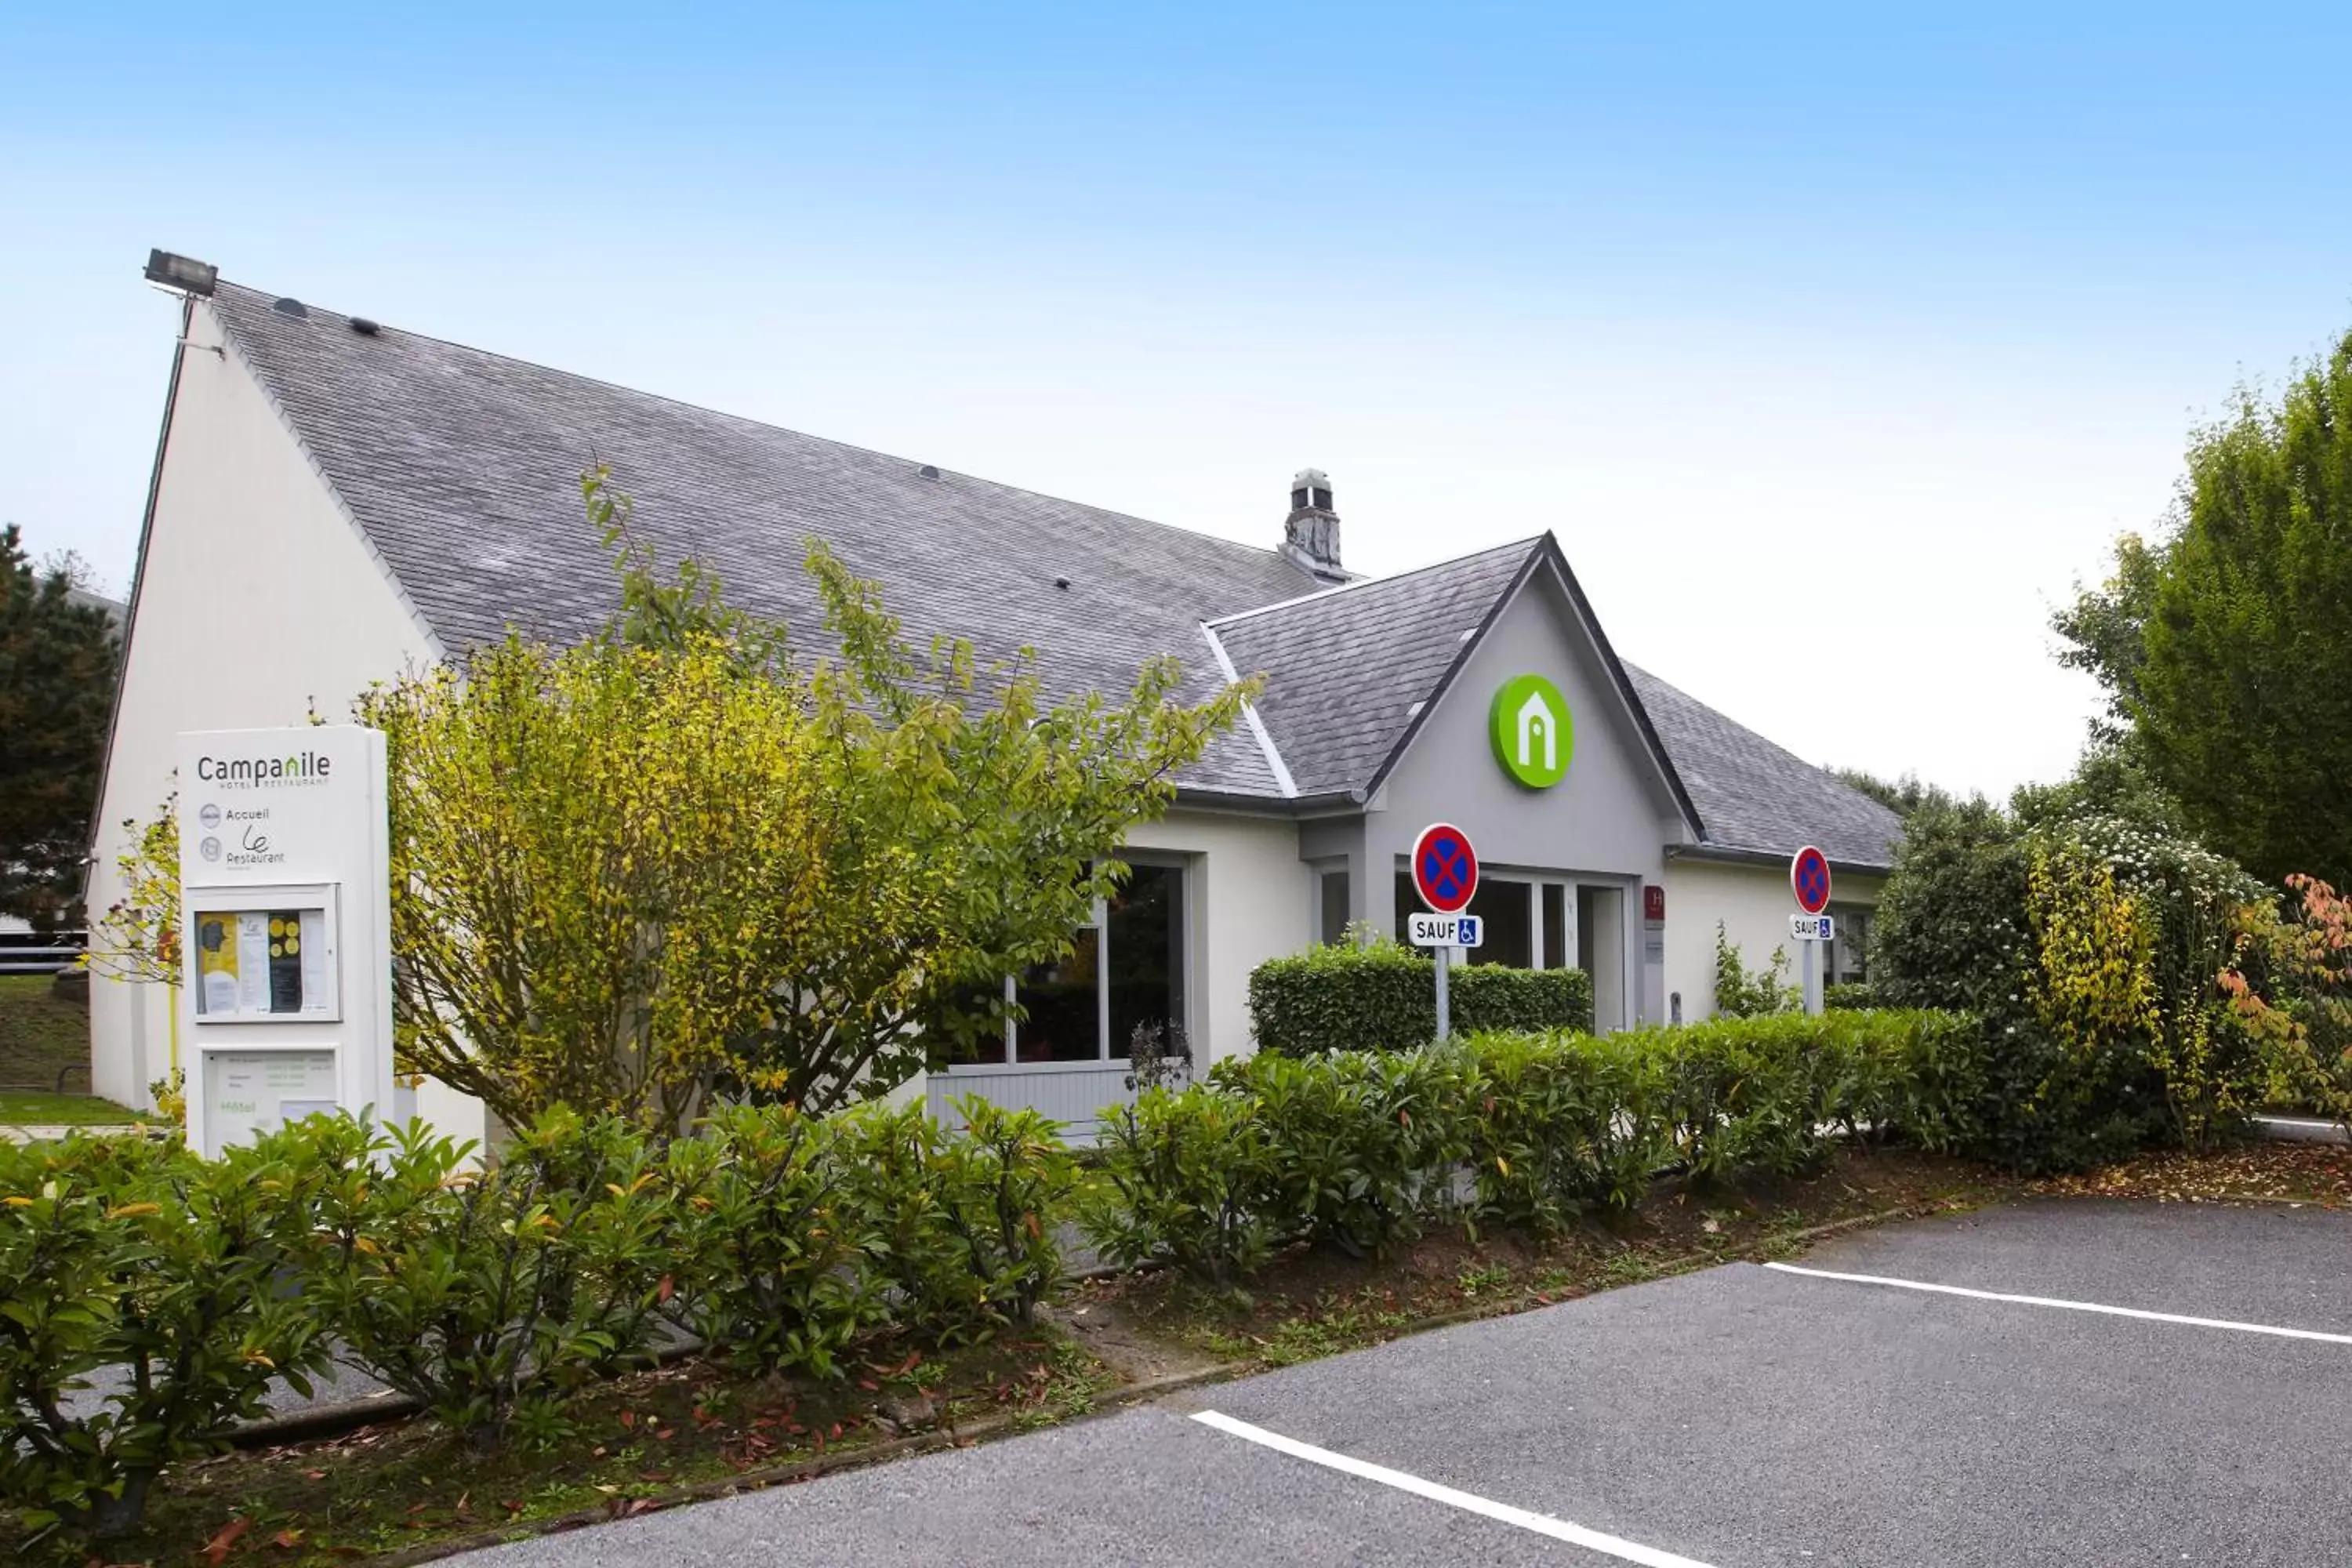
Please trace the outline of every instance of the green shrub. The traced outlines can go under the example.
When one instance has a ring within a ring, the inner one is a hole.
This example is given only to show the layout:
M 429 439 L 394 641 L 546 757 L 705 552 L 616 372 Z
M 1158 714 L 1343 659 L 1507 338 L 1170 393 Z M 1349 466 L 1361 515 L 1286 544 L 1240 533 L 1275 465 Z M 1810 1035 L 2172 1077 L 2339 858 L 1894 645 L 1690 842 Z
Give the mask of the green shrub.
M 308 1394 L 308 1373 L 325 1364 L 318 1303 L 281 1289 L 279 1276 L 306 1230 L 303 1196 L 278 1148 L 241 1149 L 212 1163 L 195 1159 L 180 1142 L 75 1136 L 58 1143 L 0 1148 L 0 1496 L 36 1533 L 58 1527 L 101 1540 L 136 1529 L 152 1480 L 169 1464 L 218 1450 L 234 1424 L 257 1416 L 273 1374 Z M 71 1396 L 97 1385 L 107 1392 L 79 1405 Z
M 339 1358 L 425 1405 L 446 1427 L 486 1447 L 515 1429 L 541 1445 L 567 1435 L 556 1402 L 592 1378 L 646 1363 L 656 1339 L 670 1264 L 670 1193 L 641 1133 L 617 1117 L 587 1121 L 559 1107 L 520 1133 L 494 1169 L 467 1171 L 471 1148 L 413 1125 L 390 1134 L 347 1118 L 316 1118 L 274 1139 L 317 1189 L 317 1232 L 303 1258 L 299 1286 L 340 1339 Z
M 1378 942 L 1369 945 L 1334 944 L 1260 964 L 1249 979 L 1249 1003 L 1259 1049 L 1301 1057 L 1334 1050 L 1407 1050 L 1427 1044 L 1435 1034 L 1433 962 L 1395 942 Z M 1505 1029 L 1589 1030 L 1592 1025 L 1592 991 L 1590 976 L 1578 970 L 1528 971 L 1503 965 L 1472 964 L 1453 969 L 1448 976 L 1451 1022 L 1457 1034 Z
M 1472 1037 L 1462 1045 L 1469 1077 L 1463 1124 L 1480 1214 L 1505 1224 L 1555 1234 L 1575 1216 L 1596 1207 L 1629 1209 L 1639 1202 L 1671 1152 L 1657 1110 L 1663 1098 L 1659 1058 L 1633 1037 L 1618 1035 L 1603 1039 L 1574 1035 L 1489 1034 Z
M 1422 1214 L 1439 1207 L 1465 1153 L 1459 1131 L 1466 1080 L 1457 1053 L 1427 1049 L 1402 1052 L 1339 1051 L 1305 1060 L 1270 1053 L 1217 1065 L 1214 1081 L 1251 1098 L 1266 1154 L 1269 1205 L 1280 1231 L 1333 1244 L 1350 1256 L 1386 1255 L 1395 1244 L 1418 1237 Z
M 1874 988 L 1866 981 L 1827 984 L 1823 989 L 1823 1005 L 1826 1012 L 1868 1011 L 1879 1007 L 1880 1003 Z
M 1099 1183 L 1080 1217 L 1089 1239 L 1108 1260 L 1125 1267 L 1165 1260 L 1213 1285 L 1225 1286 L 1262 1266 L 1277 1235 L 1268 1215 L 1269 1164 L 1265 1138 L 1255 1100 L 1244 1091 L 1197 1085 L 1181 1091 L 1153 1089 L 1105 1117 L 1098 1153 Z
M 1786 980 L 1790 965 L 1784 946 L 1775 948 L 1766 967 L 1751 973 L 1746 969 L 1739 948 L 1729 942 L 1724 922 L 1718 920 L 1716 936 L 1715 963 L 1715 1016 L 1750 1017 L 1799 1011 L 1802 1005 L 1802 988 Z
M 1738 1173 L 1752 1169 L 1776 1175 L 1793 1174 L 1810 1166 L 1820 1155 L 1822 1126 L 1829 1117 L 1836 1038 L 1823 1020 L 1798 1014 L 1748 1018 L 1719 1018 L 1681 1027 L 1628 1031 L 1633 1048 L 1651 1048 L 1659 1058 L 1665 1100 L 1660 1113 L 1690 1179 L 1702 1185 L 1727 1185 Z
M 677 1199 L 668 1227 L 673 1318 L 720 1355 L 761 1374 L 799 1370 L 827 1378 L 841 1375 L 840 1356 L 851 1342 L 887 1316 L 880 1279 L 872 1263 L 881 1241 L 864 1211 L 845 1199 L 844 1173 L 826 1124 L 803 1117 L 791 1106 L 738 1107 L 714 1112 L 693 1137 L 677 1140 L 667 1152 L 664 1174 Z
M 954 1102 L 963 1128 L 944 1127 L 915 1104 L 894 1110 L 871 1106 L 835 1119 L 845 1177 L 843 1190 L 861 1226 L 877 1244 L 876 1261 L 896 1293 L 900 1321 L 941 1339 L 978 1338 L 1006 1321 L 1027 1324 L 1038 1300 L 1062 1279 L 1064 1266 L 1057 1226 L 1078 1184 L 1076 1163 L 1053 1121 L 1032 1110 L 1008 1110 L 970 1094 Z

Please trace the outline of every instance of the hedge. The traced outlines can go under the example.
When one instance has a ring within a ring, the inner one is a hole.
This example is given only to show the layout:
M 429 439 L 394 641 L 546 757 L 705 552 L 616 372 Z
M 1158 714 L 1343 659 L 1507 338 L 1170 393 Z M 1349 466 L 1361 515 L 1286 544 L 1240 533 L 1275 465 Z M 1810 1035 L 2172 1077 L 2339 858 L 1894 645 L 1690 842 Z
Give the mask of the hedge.
M 1558 1230 L 1583 1213 L 1633 1207 L 1663 1171 L 1710 1186 L 1809 1169 L 1840 1135 L 2029 1162 L 2068 1130 L 2068 1106 L 2014 1110 L 2017 1048 L 2007 1034 L 1961 1014 L 1860 1011 L 1727 1019 L 1591 1037 L 1570 1030 L 1478 1032 L 1416 1048 L 1260 1054 L 1217 1064 L 1206 1082 L 1107 1111 L 1093 1181 L 1045 1118 L 965 1099 L 955 1128 L 908 1105 L 806 1120 L 784 1106 L 727 1110 L 666 1144 L 621 1121 L 550 1112 L 478 1173 L 448 1141 L 319 1116 L 209 1163 L 177 1143 L 89 1138 L 0 1150 L 0 1267 L 12 1329 L 0 1342 L 0 1496 L 30 1523 L 96 1537 L 129 1525 L 157 1471 L 208 1452 L 257 1410 L 272 1373 L 299 1380 L 335 1356 L 425 1402 L 447 1428 L 479 1444 L 562 1440 L 568 1391 L 636 1364 L 680 1332 L 751 1372 L 846 1376 L 866 1337 L 887 1329 L 944 1343 L 1024 1320 L 1062 1276 L 1061 1245 L 1074 1221 L 1114 1262 L 1166 1261 L 1228 1284 L 1297 1239 L 1378 1255 L 1439 1222 Z M 1470 969 L 1496 982 L 1484 997 L 1589 1007 L 1581 974 Z M 1427 965 L 1375 950 L 1290 961 L 1311 977 L 1296 994 L 1320 999 L 1327 972 L 1427 979 Z M 142 1373 L 79 1405 L 61 1397 L 84 1377 L 116 1364 Z
M 1380 1252 L 1440 1219 L 1557 1231 L 1585 1212 L 1633 1207 L 1665 1171 L 1718 1188 L 1754 1174 L 1790 1176 L 1813 1166 L 1841 1133 L 1882 1139 L 1900 1131 L 1933 1151 L 1972 1147 L 1986 1087 L 1984 1031 L 1968 1016 L 1930 1013 L 1852 1012 L 1818 1017 L 1781 1015 L 1622 1031 L 1603 1038 L 1568 1032 L 1475 1034 L 1406 1052 L 1343 1050 L 1298 1059 L 1273 1053 L 1217 1064 L 1207 1082 L 1179 1092 L 1153 1091 L 1107 1116 L 1100 1161 L 1105 1194 L 1081 1218 L 1095 1244 L 1117 1262 L 1167 1261 L 1221 1285 L 1253 1270 L 1284 1241 L 1320 1238 L 1352 1252 Z
M 1262 963 L 1249 977 L 1249 1004 L 1259 1048 L 1296 1057 L 1353 1049 L 1403 1050 L 1425 1045 L 1435 1036 L 1433 963 L 1413 950 L 1389 942 L 1367 946 L 1335 944 Z M 1593 1022 L 1591 976 L 1574 969 L 1532 971 L 1494 963 L 1455 967 L 1449 975 L 1451 1023 L 1455 1032 L 1590 1030 Z

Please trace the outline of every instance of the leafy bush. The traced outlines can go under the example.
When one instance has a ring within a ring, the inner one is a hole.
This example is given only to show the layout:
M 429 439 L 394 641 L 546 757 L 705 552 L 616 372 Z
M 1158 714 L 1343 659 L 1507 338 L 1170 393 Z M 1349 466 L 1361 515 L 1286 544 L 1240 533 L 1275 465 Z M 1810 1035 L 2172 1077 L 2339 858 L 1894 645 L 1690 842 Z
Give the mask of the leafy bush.
M 1433 962 L 1411 949 L 1383 940 L 1368 945 L 1333 944 L 1263 963 L 1250 974 L 1249 1003 L 1259 1049 L 1299 1057 L 1340 1050 L 1408 1050 L 1428 1043 L 1435 1034 Z M 1589 1030 L 1593 1020 L 1591 976 L 1578 970 L 1531 971 L 1496 964 L 1471 964 L 1453 969 L 1448 976 L 1451 1024 L 1461 1034 L 1496 1030 Z
M 414 1124 L 390 1134 L 347 1118 L 315 1118 L 271 1140 L 317 1189 L 317 1232 L 303 1258 L 299 1287 L 340 1339 L 339 1358 L 425 1405 L 446 1426 L 487 1447 L 517 1428 L 540 1444 L 566 1435 L 556 1400 L 589 1380 L 648 1360 L 670 1284 L 669 1190 L 643 1137 L 619 1117 L 587 1121 L 558 1109 L 522 1131 L 494 1169 L 467 1170 L 471 1149 Z
M 668 1228 L 674 1319 L 719 1353 L 761 1373 L 800 1370 L 827 1378 L 840 1375 L 839 1356 L 860 1333 L 883 1321 L 887 1310 L 872 1259 L 881 1245 L 867 1215 L 846 1199 L 845 1175 L 825 1123 L 803 1117 L 790 1106 L 726 1108 L 706 1120 L 698 1136 L 677 1140 L 667 1152 L 663 1175 L 678 1200 Z
M 1332 1243 L 1350 1256 L 1384 1255 L 1397 1243 L 1418 1236 L 1420 1215 L 1442 1197 L 1464 1152 L 1459 1142 L 1463 1079 L 1454 1053 L 1424 1049 L 1407 1052 L 1335 1052 L 1306 1061 L 1270 1053 L 1217 1065 L 1214 1080 L 1250 1097 L 1265 1149 L 1269 1205 L 1279 1230 Z
M 1823 989 L 1823 1006 L 1826 1011 L 1865 1011 L 1876 1008 L 1881 1005 L 1874 988 L 1867 982 L 1850 982 L 1825 985 Z
M 2267 1064 L 2260 1043 L 2225 995 L 2221 983 L 2260 925 L 2261 887 L 2236 866 L 2181 836 L 2155 804 L 2088 777 L 2069 787 L 2021 794 L 2015 817 L 1982 801 L 1927 808 L 1910 819 L 1874 929 L 1874 990 L 1895 1003 L 1970 1011 L 1982 1021 L 1982 1095 L 1968 1145 L 1972 1152 L 2018 1170 L 2076 1169 L 2167 1134 L 2192 1148 L 2235 1135 L 2267 1088 Z
M 2289 1104 L 2322 1112 L 2352 1131 L 2352 902 L 2317 878 L 2297 874 L 2287 880 L 2299 903 L 2289 917 L 2263 925 L 2221 978 L 2234 1012 L 2269 1053 L 2271 1094 Z
M 1798 1011 L 1802 1005 L 1801 988 L 1785 980 L 1790 965 L 1785 948 L 1775 947 L 1767 967 L 1751 973 L 1745 969 L 1741 951 L 1728 941 L 1725 924 L 1718 920 L 1716 936 L 1715 975 L 1715 1013 L 1717 1016 L 1748 1017 Z
M 0 1148 L 0 1495 L 33 1531 L 61 1527 L 101 1539 L 135 1530 L 152 1481 L 166 1465 L 219 1449 L 233 1425 L 257 1416 L 273 1375 L 308 1393 L 307 1374 L 325 1363 L 319 1303 L 283 1289 L 278 1277 L 305 1231 L 303 1194 L 279 1147 L 268 1144 L 204 1163 L 177 1142 L 74 1136 L 60 1143 Z M 102 1388 L 101 1394 L 79 1405 L 69 1396 Z
M 1064 1267 L 1057 1227 L 1077 1186 L 1077 1167 L 1052 1121 L 1033 1110 L 1008 1110 L 970 1094 L 954 1102 L 964 1127 L 945 1128 L 917 1106 L 864 1109 L 837 1119 L 845 1196 L 877 1247 L 876 1260 L 898 1295 L 901 1320 L 943 1339 L 980 1337 L 1005 1321 L 1028 1324 L 1037 1301 L 1061 1279 Z
M 1197 1085 L 1181 1092 L 1154 1088 L 1104 1118 L 1098 1168 L 1102 1184 L 1082 1211 L 1081 1222 L 1090 1240 L 1108 1261 L 1123 1266 L 1166 1260 L 1214 1285 L 1224 1286 L 1261 1267 L 1277 1234 L 1267 1212 L 1270 1174 L 1266 1139 L 1253 1099 L 1244 1091 Z
M 1638 1037 L 1621 1034 L 1603 1038 L 1570 1035 L 1490 1034 L 1473 1037 L 1462 1044 L 1470 1077 L 1463 1121 L 1479 1213 L 1507 1225 L 1556 1233 L 1576 1215 L 1597 1206 L 1627 1210 L 1638 1203 L 1670 1156 L 1670 1145 L 1657 1111 L 1663 1089 L 1658 1058 Z

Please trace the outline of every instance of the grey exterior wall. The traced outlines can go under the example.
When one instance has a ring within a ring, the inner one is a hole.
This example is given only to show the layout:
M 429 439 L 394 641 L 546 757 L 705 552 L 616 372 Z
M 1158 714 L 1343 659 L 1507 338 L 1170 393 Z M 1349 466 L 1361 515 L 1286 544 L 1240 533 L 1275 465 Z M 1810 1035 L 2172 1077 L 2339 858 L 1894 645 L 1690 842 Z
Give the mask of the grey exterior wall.
M 1469 833 L 1487 872 L 1551 874 L 1582 884 L 1618 887 L 1619 940 L 1603 947 L 1620 956 L 1628 1022 L 1659 1017 L 1664 979 L 1645 959 L 1640 888 L 1664 880 L 1664 845 L 1689 842 L 1691 835 L 1594 640 L 1556 575 L 1539 570 L 1505 608 L 1438 702 L 1363 817 L 1361 840 L 1350 851 L 1351 916 L 1388 929 L 1395 921 L 1394 877 L 1420 830 L 1433 821 L 1449 820 Z M 1530 671 L 1549 678 L 1568 699 L 1574 728 L 1574 753 L 1565 779 L 1549 790 L 1527 790 L 1505 773 L 1493 753 L 1487 727 L 1493 693 L 1507 679 Z

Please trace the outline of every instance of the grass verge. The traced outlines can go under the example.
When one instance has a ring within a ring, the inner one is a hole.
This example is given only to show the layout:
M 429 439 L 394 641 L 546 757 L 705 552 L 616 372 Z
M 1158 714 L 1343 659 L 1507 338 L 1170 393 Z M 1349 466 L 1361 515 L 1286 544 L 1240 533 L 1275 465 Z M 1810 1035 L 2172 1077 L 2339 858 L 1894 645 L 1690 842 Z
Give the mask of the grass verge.
M 0 1085 L 20 1088 L 54 1089 L 60 1070 L 69 1068 L 87 1068 L 90 1058 L 88 1006 L 54 995 L 50 975 L 0 975 Z

